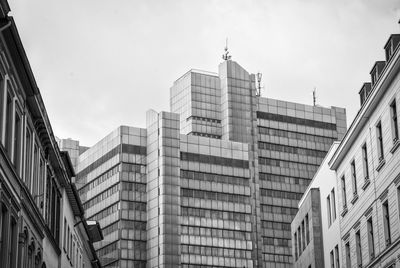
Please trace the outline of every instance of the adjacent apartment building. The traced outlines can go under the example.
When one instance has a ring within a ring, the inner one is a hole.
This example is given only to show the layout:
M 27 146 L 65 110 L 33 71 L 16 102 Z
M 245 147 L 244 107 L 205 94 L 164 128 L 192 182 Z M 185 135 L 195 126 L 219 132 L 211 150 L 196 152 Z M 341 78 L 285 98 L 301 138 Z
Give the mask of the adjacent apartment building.
M 391 268 L 400 267 L 400 171 L 399 138 L 398 105 L 400 98 L 400 34 L 392 34 L 384 47 L 386 59 L 375 63 L 371 71 L 371 82 L 364 83 L 359 93 L 360 97 L 361 107 L 359 111 L 342 141 L 330 158 L 328 164 L 335 175 L 335 179 L 329 174 L 322 183 L 316 183 L 313 187 L 320 189 L 319 201 L 321 210 L 319 222 L 323 225 L 318 228 L 304 230 L 312 236 L 319 236 L 322 231 L 334 225 L 334 232 L 322 232 L 323 249 L 325 253 L 324 266 L 320 266 L 312 264 L 314 260 L 308 258 L 305 263 L 294 246 L 293 249 L 294 267 L 329 267 L 335 268 L 376 267 Z M 299 212 L 292 224 L 292 235 L 299 237 L 299 220 L 302 216 L 301 211 L 307 210 L 304 202 L 299 204 Z M 321 193 L 327 184 L 332 186 L 333 193 Z M 310 256 L 317 255 L 321 247 L 313 248 Z M 322 213 L 330 208 L 331 213 Z M 338 224 L 333 224 L 335 217 Z M 336 186 L 332 185 L 334 179 Z
M 237 63 L 226 57 L 220 65 L 218 73 L 190 70 L 174 82 L 170 90 L 170 112 L 148 111 L 146 128 L 121 126 L 78 156 L 76 184 L 88 218 L 99 221 L 103 230 L 104 240 L 94 245 L 104 267 L 291 267 L 292 263 L 290 225 L 297 210 L 297 204 L 333 142 L 342 138 L 346 130 L 346 117 L 344 108 L 312 106 L 261 97 L 257 94 L 255 75 L 249 73 Z M 70 147 L 75 153 L 82 149 L 75 140 L 75 145 Z
M 341 267 L 341 257 L 340 248 L 341 242 L 337 203 L 337 191 L 336 175 L 334 171 L 330 169 L 329 162 L 339 145 L 339 141 L 335 141 L 320 166 L 312 181 L 303 196 L 298 205 L 299 209 L 292 223 L 291 229 L 292 231 L 292 248 L 294 264 L 294 268 L 329 267 Z
M 71 182 L 74 172 L 68 154 L 60 151 L 56 143 L 45 107 L 25 53 L 13 18 L 7 15 L 10 10 L 7 1 L 0 1 L 0 213 L 0 266 L 10 268 L 22 267 L 31 268 L 59 267 L 66 268 L 101 267 L 92 243 L 102 238 L 100 229 L 96 223 L 86 221 L 83 208 L 76 189 Z
M 338 197 L 338 204 L 340 212 L 340 226 L 342 242 L 342 257 L 344 267 L 395 267 L 399 265 L 400 243 L 400 213 L 399 209 L 400 187 L 399 145 L 398 106 L 400 99 L 400 51 L 399 47 L 400 35 L 391 35 L 385 46 L 386 60 L 376 62 L 371 71 L 371 83 L 365 83 L 360 92 L 361 108 L 344 138 L 331 160 L 331 168 L 337 173 L 337 183 L 340 189 Z

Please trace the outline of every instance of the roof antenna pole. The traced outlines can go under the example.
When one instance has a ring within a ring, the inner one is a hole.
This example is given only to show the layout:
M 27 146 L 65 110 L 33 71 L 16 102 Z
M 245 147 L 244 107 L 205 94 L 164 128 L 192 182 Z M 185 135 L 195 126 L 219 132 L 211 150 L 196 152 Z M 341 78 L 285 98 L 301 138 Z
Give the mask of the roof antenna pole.
M 316 106 L 316 87 L 314 87 L 313 94 L 313 106 Z
M 228 46 L 228 38 L 226 38 L 226 44 L 224 50 L 224 54 L 222 55 L 222 59 L 226 61 L 231 59 L 231 55 L 229 55 Z
M 261 89 L 262 89 L 261 85 L 262 73 L 258 72 L 256 75 L 257 81 L 257 90 L 256 94 L 259 98 L 261 95 Z

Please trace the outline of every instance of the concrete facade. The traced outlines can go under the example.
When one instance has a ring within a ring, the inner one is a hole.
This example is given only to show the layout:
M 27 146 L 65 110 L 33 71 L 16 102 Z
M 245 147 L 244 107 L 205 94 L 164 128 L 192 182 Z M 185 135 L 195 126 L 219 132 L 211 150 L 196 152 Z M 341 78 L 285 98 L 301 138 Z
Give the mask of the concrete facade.
M 291 226 L 293 234 L 292 239 L 292 250 L 294 253 L 294 267 L 323 267 L 324 263 L 324 251 L 322 238 L 321 221 L 321 217 L 320 190 L 317 188 L 312 188 L 307 191 L 297 214 L 293 221 Z
M 341 257 L 340 244 L 341 246 L 338 201 L 338 192 L 335 172 L 331 170 L 328 163 L 339 145 L 339 142 L 334 142 L 320 166 L 318 170 L 299 203 L 299 210 L 295 218 L 292 223 L 292 251 L 294 258 L 294 267 L 341 267 L 342 262 Z M 299 243 L 300 237 L 309 232 L 310 239 L 306 239 L 310 244 L 306 243 L 304 253 Z M 311 207 L 313 209 L 310 216 Z M 314 237 L 316 238 L 313 242 Z

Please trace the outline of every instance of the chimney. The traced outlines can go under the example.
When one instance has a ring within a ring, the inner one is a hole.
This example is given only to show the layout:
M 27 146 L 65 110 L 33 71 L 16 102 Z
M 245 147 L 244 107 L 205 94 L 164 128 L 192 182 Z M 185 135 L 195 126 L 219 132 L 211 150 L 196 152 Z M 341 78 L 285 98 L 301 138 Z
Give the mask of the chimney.
M 365 82 L 359 92 L 360 100 L 361 107 L 364 104 L 371 92 L 372 87 L 371 84 L 372 83 L 367 82 L 366 83 Z

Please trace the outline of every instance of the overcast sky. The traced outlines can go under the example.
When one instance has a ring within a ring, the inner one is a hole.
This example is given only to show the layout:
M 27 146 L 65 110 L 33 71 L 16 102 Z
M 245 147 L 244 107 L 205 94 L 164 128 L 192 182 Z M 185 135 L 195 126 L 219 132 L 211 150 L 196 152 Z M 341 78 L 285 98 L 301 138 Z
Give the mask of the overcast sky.
M 9 4 L 47 109 L 54 132 L 61 138 L 71 138 L 80 140 L 82 145 L 91 146 L 121 124 L 141 127 L 145 127 L 145 112 L 151 108 L 158 111 L 169 110 L 169 89 L 173 82 L 191 68 L 217 72 L 227 36 L 232 58 L 251 73 L 263 72 L 264 84 L 263 96 L 308 104 L 312 104 L 312 89 L 317 87 L 317 104 L 324 106 L 337 106 L 346 108 L 349 126 L 359 108 L 358 92 L 363 82 L 370 80 L 369 73 L 375 61 L 384 59 L 383 47 L 391 33 L 399 33 L 400 1 L 396 0 L 241 0 L 204 0 L 198 1 L 172 0 L 82 0 L 55 1 L 51 0 L 9 0 Z

